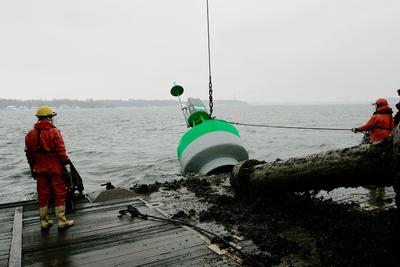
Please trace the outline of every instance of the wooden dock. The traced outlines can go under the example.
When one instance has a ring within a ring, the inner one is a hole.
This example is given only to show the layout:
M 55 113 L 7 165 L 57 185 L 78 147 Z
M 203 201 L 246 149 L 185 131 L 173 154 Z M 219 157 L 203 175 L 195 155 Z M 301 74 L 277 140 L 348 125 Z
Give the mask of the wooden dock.
M 55 224 L 48 232 L 41 232 L 37 205 L 36 201 L 28 201 L 4 204 L 0 205 L 0 266 L 180 266 L 240 266 L 241 259 L 234 255 L 210 246 L 210 239 L 189 227 L 181 226 L 158 220 L 147 220 L 139 218 L 132 218 L 129 214 L 118 218 L 119 210 L 126 209 L 129 204 L 137 208 L 141 213 L 166 218 L 180 211 L 188 213 L 192 210 L 198 212 L 207 208 L 205 203 L 200 201 L 192 192 L 182 189 L 178 191 L 168 191 L 161 190 L 148 196 L 129 195 L 133 192 L 106 191 L 94 202 L 87 199 L 80 200 L 76 205 L 74 213 L 66 216 L 75 220 L 75 225 L 65 231 L 59 232 Z M 364 192 L 359 189 L 339 189 L 328 193 L 320 193 L 326 198 L 331 198 L 337 202 L 360 202 L 362 208 L 370 209 L 371 205 L 368 198 L 368 189 Z M 260 251 L 249 239 L 236 242 L 245 253 Z M 222 236 L 226 233 L 223 227 L 214 223 L 201 224 L 193 223 Z M 392 188 L 387 188 L 385 192 L 385 198 L 392 198 L 394 194 Z M 394 202 L 385 202 L 381 208 L 393 208 Z M 51 210 L 50 218 L 54 220 L 54 215 Z M 116 192 L 121 199 L 113 197 Z
M 160 203 L 152 204 L 139 197 L 132 197 L 123 199 L 100 202 L 80 201 L 77 205 L 74 213 L 66 216 L 75 220 L 75 225 L 65 231 L 59 232 L 55 224 L 48 232 L 41 232 L 36 201 L 27 201 L 0 205 L 0 266 L 240 266 L 237 262 L 229 257 L 219 255 L 208 248 L 209 240 L 204 236 L 188 227 L 184 227 L 161 221 L 132 218 L 129 214 L 119 218 L 119 210 L 124 209 L 129 205 L 136 207 L 141 213 L 162 217 L 168 216 L 168 209 L 174 210 L 173 206 L 164 205 L 164 209 L 158 208 Z M 242 245 L 250 249 L 254 247 L 248 241 L 244 241 Z M 50 213 L 50 218 L 54 219 L 54 215 Z

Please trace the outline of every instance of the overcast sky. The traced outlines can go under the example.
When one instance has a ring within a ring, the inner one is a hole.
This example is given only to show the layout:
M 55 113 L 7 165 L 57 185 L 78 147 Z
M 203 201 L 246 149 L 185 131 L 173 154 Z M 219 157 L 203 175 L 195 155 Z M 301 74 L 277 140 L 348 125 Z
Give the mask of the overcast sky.
M 168 91 L 175 80 L 186 89 L 184 97 L 190 96 L 208 98 L 207 34 L 206 29 L 206 0 L 118 0 L 18 1 L 0 0 L 0 98 L 36 99 L 40 98 L 107 99 L 172 99 Z M 368 101 L 383 96 L 396 96 L 396 91 L 400 86 L 400 0 L 395 0 L 224 0 L 210 0 L 212 67 L 215 99 L 235 99 L 253 102 L 354 101 Z

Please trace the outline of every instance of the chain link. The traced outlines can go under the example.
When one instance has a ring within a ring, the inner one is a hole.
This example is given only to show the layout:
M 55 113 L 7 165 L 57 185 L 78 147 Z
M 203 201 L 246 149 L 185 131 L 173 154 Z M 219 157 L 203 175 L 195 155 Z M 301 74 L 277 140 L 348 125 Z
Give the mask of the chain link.
M 212 83 L 211 76 L 209 76 L 209 103 L 210 111 L 209 115 L 210 119 L 212 117 L 213 109 L 213 94 Z

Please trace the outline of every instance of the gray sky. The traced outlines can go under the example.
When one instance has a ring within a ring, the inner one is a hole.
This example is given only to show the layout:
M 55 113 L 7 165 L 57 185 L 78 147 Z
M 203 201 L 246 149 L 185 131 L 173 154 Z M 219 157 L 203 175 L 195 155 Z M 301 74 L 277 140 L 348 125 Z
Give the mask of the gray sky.
M 18 1 L 0 0 L 0 98 L 35 99 L 39 98 L 108 99 L 172 99 L 168 92 L 174 80 L 183 85 L 186 91 L 185 96 L 208 98 L 208 75 L 205 0 L 119 0 Z M 395 96 L 400 83 L 400 0 L 274 0 L 210 0 L 212 65 L 215 99 L 236 99 L 251 102 L 342 101 L 367 101 L 382 96 Z

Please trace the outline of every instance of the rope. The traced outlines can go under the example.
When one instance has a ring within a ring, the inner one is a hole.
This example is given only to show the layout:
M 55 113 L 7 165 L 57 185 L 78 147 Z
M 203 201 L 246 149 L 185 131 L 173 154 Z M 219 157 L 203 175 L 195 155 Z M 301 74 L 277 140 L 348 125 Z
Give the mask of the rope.
M 119 211 L 119 216 L 120 218 L 124 215 L 128 213 L 133 217 L 137 217 L 146 220 L 150 218 L 155 220 L 159 220 L 167 222 L 176 225 L 182 225 L 190 227 L 194 229 L 203 234 L 215 237 L 219 241 L 220 241 L 231 248 L 238 253 L 243 257 L 250 263 L 252 263 L 252 266 L 264 267 L 264 265 L 246 253 L 240 250 L 240 249 L 233 245 L 222 237 L 210 231 L 192 224 L 184 221 L 167 218 L 160 217 L 148 214 L 142 214 L 137 208 L 132 206 L 133 205 L 128 205 L 127 209 Z
M 213 95 L 212 97 L 213 91 L 212 86 L 211 67 L 211 58 L 210 39 L 209 20 L 209 5 L 208 0 L 206 0 L 207 10 L 207 32 L 208 50 L 208 61 L 209 79 L 209 102 L 210 112 L 209 116 L 210 118 L 212 117 L 213 109 Z
M 252 124 L 236 122 L 229 122 L 230 124 L 246 126 L 262 127 L 271 128 L 293 129 L 314 130 L 321 130 L 340 131 L 351 131 L 351 129 L 345 128 L 337 128 L 319 127 L 308 127 L 290 126 L 273 125 L 259 124 Z
M 238 253 L 243 257 L 250 263 L 254 263 L 254 266 L 258 266 L 262 267 L 264 266 L 252 257 L 231 244 L 230 242 L 226 240 L 222 237 L 212 232 L 205 229 L 192 224 L 188 223 L 178 220 L 169 219 L 151 215 L 147 214 L 147 217 L 153 219 L 165 221 L 176 225 L 184 225 L 192 228 L 204 234 L 207 234 L 214 237 L 218 240 L 220 241 L 231 248 Z

